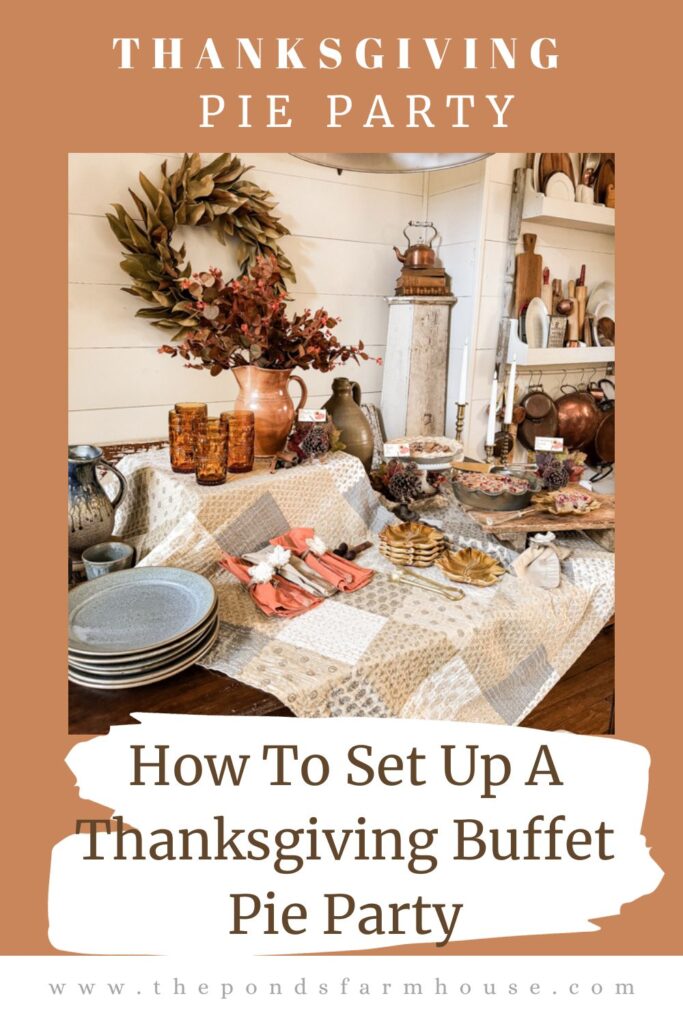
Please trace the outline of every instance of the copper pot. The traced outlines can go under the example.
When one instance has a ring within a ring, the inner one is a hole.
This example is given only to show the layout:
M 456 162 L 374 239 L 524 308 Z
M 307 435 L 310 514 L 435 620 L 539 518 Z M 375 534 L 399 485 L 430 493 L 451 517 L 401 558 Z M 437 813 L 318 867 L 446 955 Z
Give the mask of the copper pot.
M 521 419 L 517 432 L 517 439 L 528 451 L 534 451 L 536 438 L 540 436 L 556 436 L 557 430 L 557 411 L 554 402 L 541 386 L 531 386 L 519 405 L 524 413 L 523 420 L 519 413 L 514 419 Z
M 594 441 L 594 447 L 601 464 L 613 464 L 615 460 L 615 412 L 613 408 L 605 413 L 597 429 Z
M 308 396 L 307 388 L 302 378 L 292 374 L 291 369 L 278 370 L 247 365 L 232 368 L 240 389 L 235 404 L 235 411 L 248 410 L 255 412 L 255 438 L 254 453 L 256 457 L 272 456 L 281 451 L 293 424 L 297 412 L 305 403 Z M 301 389 L 301 397 L 296 408 L 288 391 L 288 385 L 291 380 L 297 381 Z
M 562 389 L 563 393 L 555 402 L 558 415 L 558 422 L 557 433 L 564 439 L 565 445 L 568 449 L 575 449 L 584 447 L 592 442 L 601 419 L 601 412 L 592 394 L 586 390 L 580 391 L 571 385 L 564 385 Z
M 587 450 L 587 461 L 601 470 L 601 476 L 605 475 L 604 470 L 614 464 L 615 458 L 615 415 L 614 384 L 608 378 L 599 382 L 603 395 L 603 400 L 599 405 L 601 417 L 593 440 Z

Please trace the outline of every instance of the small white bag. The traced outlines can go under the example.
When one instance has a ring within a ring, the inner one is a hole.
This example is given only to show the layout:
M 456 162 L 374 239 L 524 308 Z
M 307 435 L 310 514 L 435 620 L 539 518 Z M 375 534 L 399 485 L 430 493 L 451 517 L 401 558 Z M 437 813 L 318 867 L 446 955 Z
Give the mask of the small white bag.
M 518 557 L 511 566 L 517 576 L 536 586 L 546 589 L 552 589 L 558 587 L 561 581 L 561 563 L 572 553 L 570 548 L 555 543 L 555 534 L 549 532 L 544 534 L 537 534 L 530 538 L 530 544 Z

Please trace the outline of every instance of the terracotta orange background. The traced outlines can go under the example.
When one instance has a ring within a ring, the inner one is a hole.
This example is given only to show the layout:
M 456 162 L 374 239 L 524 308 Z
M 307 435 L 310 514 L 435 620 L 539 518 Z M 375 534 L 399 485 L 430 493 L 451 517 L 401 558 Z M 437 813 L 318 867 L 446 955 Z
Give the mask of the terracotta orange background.
M 62 760 L 74 741 L 67 736 L 65 651 L 66 556 L 64 537 L 67 337 L 66 154 L 70 151 L 371 151 L 441 151 L 615 150 L 618 158 L 619 422 L 619 523 L 617 633 L 617 736 L 648 746 L 653 758 L 645 834 L 666 877 L 655 894 L 628 906 L 595 934 L 455 944 L 442 953 L 670 954 L 681 952 L 680 909 L 683 871 L 679 846 L 681 690 L 672 668 L 680 659 L 679 596 L 675 573 L 661 580 L 659 565 L 670 567 L 678 516 L 671 497 L 660 505 L 640 471 L 663 474 L 677 445 L 681 343 L 672 329 L 679 259 L 670 203 L 677 204 L 677 181 L 669 179 L 671 138 L 678 134 L 677 120 L 665 121 L 669 47 L 664 2 L 651 2 L 636 17 L 612 5 L 554 6 L 535 3 L 415 4 L 412 10 L 394 1 L 316 7 L 296 1 L 204 6 L 196 19 L 194 6 L 169 0 L 162 7 L 127 0 L 105 5 L 73 0 L 67 5 L 25 5 L 5 26 L 9 63 L 4 64 L 6 108 L 2 219 L 5 257 L 11 256 L 3 287 L 3 548 L 6 631 L 2 695 L 3 831 L 1 953 L 47 954 L 47 886 L 51 848 L 87 811 Z M 436 73 L 416 64 L 414 72 L 366 72 L 349 64 L 339 71 L 196 72 L 191 70 L 118 72 L 110 44 L 113 36 L 179 36 L 196 55 L 209 33 L 220 47 L 237 36 L 341 37 L 344 42 L 375 34 L 387 40 L 400 36 L 517 37 L 519 50 L 538 36 L 557 36 L 560 70 L 545 73 L 522 65 L 517 71 Z M 324 130 L 324 94 L 349 91 L 360 100 L 381 92 L 389 105 L 407 92 L 430 93 L 436 109 L 445 93 L 474 93 L 480 100 L 470 130 L 362 130 L 359 119 L 334 132 Z M 296 121 L 292 130 L 236 130 L 236 115 L 211 131 L 198 129 L 199 93 L 289 93 Z M 492 130 L 484 93 L 516 93 L 508 130 Z M 658 545 L 657 565 L 642 554 L 642 543 Z M 395 950 L 434 954 L 433 945 Z

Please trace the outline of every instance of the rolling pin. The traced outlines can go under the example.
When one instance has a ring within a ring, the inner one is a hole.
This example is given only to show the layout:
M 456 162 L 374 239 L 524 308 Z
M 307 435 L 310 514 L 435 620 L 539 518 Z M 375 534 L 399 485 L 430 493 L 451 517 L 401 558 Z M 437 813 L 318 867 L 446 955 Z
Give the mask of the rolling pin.
M 578 325 L 578 330 L 577 337 L 581 338 L 583 335 L 587 297 L 587 288 L 585 284 L 586 264 L 582 265 L 579 277 L 576 283 L 576 291 L 575 291 L 577 303 Z
M 541 290 L 541 298 L 546 307 L 548 314 L 553 314 L 553 298 L 552 287 L 550 283 L 550 271 L 547 267 L 543 269 L 543 278 Z
M 578 322 L 578 305 L 576 297 L 576 285 L 574 280 L 568 281 L 568 297 L 572 304 L 572 309 L 568 316 L 567 343 L 567 347 L 578 347 L 579 343 Z

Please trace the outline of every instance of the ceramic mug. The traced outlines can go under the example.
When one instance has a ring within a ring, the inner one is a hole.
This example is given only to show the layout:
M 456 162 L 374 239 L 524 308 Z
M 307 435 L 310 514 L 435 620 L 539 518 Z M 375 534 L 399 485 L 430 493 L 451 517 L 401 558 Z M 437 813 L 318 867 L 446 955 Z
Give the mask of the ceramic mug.
M 90 580 L 109 573 L 131 568 L 135 560 L 135 548 L 128 544 L 116 541 L 108 541 L 87 548 L 81 556 L 87 578 Z

